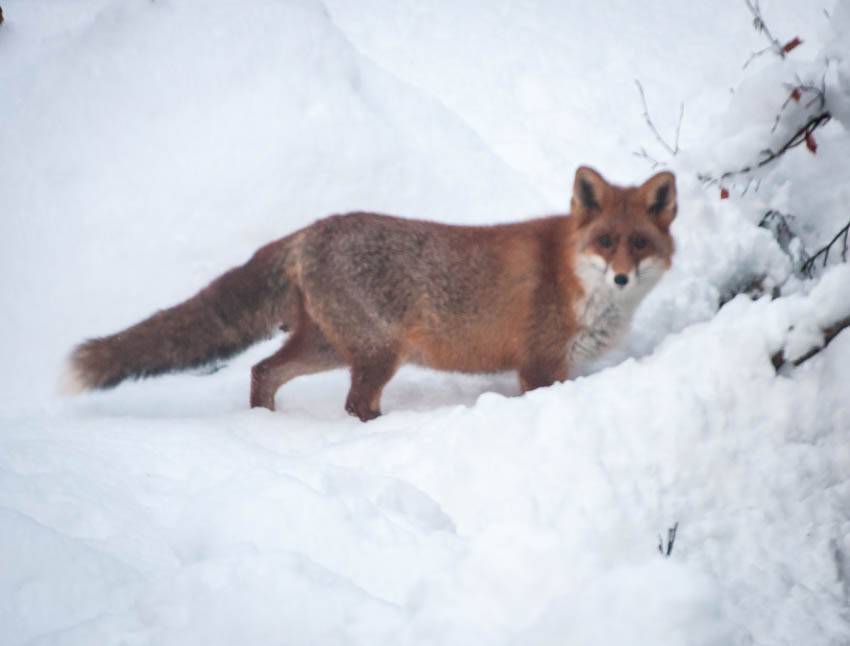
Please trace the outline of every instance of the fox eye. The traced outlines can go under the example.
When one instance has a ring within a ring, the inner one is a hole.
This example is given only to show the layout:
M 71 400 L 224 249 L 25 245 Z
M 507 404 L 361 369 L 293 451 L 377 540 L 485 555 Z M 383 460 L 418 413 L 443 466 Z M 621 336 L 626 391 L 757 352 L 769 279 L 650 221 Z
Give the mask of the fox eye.
M 644 237 L 637 237 L 632 240 L 632 244 L 635 249 L 642 249 L 646 247 L 649 241 Z
M 610 234 L 602 234 L 598 239 L 598 244 L 603 248 L 610 248 L 613 243 Z

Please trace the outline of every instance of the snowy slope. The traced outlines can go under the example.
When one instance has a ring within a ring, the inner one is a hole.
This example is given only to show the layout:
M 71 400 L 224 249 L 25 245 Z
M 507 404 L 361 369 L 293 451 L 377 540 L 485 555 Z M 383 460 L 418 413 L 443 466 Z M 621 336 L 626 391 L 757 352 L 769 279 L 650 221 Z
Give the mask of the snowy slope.
M 850 643 L 850 337 L 846 331 L 803 366 L 776 375 L 770 358 L 782 348 L 789 358 L 817 341 L 818 329 L 850 313 L 850 266 L 835 263 L 806 282 L 793 273 L 793 261 L 758 222 L 769 208 L 793 214 L 798 243 L 811 253 L 844 225 L 850 190 L 850 47 L 850 3 L 762 2 L 765 18 L 775 34 L 805 42 L 784 60 L 767 55 L 741 65 L 765 44 L 743 2 L 490 2 L 198 0 L 32 2 L 4 0 L 0 40 L 0 287 L 4 314 L 0 321 L 0 644 L 503 644 L 826 645 Z M 281 341 L 262 343 L 212 375 L 177 374 L 67 401 L 53 396 L 53 386 L 69 348 L 87 336 L 110 333 L 187 296 L 263 244 L 329 213 L 362 208 L 459 223 L 502 222 L 566 209 L 575 166 L 590 162 L 615 183 L 641 183 L 654 169 L 632 152 L 643 148 L 678 174 L 679 203 L 674 268 L 642 306 L 624 346 L 576 380 L 520 396 L 513 375 L 458 376 L 405 367 L 386 388 L 381 418 L 364 426 L 341 410 L 349 377 L 343 370 L 294 381 L 277 393 L 278 412 L 247 409 L 248 370 Z M 759 190 L 737 177 L 727 201 L 696 177 L 739 166 L 784 135 L 770 126 L 795 77 L 821 78 L 835 118 L 817 133 L 817 155 L 800 146 L 758 174 Z M 635 78 L 642 82 L 654 122 L 670 142 L 684 101 L 680 155 L 667 154 L 645 124 Z M 775 300 L 738 296 L 718 311 L 718 302 L 756 278 L 782 295 Z M 656 544 L 676 521 L 680 525 L 672 555 L 662 559 Z

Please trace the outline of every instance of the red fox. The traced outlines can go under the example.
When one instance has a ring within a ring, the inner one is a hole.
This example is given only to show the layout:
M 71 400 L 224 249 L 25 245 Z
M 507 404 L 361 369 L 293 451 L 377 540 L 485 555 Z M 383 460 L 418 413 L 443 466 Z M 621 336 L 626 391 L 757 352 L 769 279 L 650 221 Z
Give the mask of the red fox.
M 457 226 L 361 212 L 330 216 L 259 249 L 246 264 L 228 271 L 185 302 L 157 313 L 120 333 L 83 342 L 71 353 L 65 391 L 111 388 L 124 380 L 191 368 L 234 355 L 280 328 L 289 333 L 281 349 L 251 368 L 250 406 L 274 410 L 276 390 L 294 377 L 349 366 L 352 383 L 344 409 L 365 422 L 379 416 L 382 390 L 400 366 L 409 362 L 441 370 L 467 372 L 517 371 L 522 392 L 568 379 L 576 367 L 610 349 L 625 332 L 636 307 L 670 265 L 674 245 L 669 229 L 677 210 L 674 174 L 662 171 L 638 187 L 611 186 L 595 170 L 583 166 L 576 171 L 570 214 L 494 226 Z

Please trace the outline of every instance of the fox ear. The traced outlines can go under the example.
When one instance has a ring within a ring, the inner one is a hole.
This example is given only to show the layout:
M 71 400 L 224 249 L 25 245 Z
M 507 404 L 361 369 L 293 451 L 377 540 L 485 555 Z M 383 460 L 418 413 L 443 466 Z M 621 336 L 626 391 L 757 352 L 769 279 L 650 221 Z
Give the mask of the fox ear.
M 662 230 L 666 231 L 675 217 L 677 210 L 675 179 L 674 174 L 668 171 L 664 171 L 655 175 L 646 181 L 639 189 L 639 193 L 648 213 Z
M 602 209 L 602 205 L 606 200 L 610 186 L 601 175 L 590 167 L 582 166 L 576 172 L 571 203 L 571 214 L 579 216 L 581 225 L 593 219 Z

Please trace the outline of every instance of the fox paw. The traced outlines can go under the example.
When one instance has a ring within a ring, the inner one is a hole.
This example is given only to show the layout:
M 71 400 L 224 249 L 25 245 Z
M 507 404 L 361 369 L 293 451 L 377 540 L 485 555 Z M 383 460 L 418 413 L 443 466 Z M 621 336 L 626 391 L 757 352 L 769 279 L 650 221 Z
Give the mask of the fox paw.
M 364 404 L 359 404 L 355 402 L 349 401 L 345 404 L 345 409 L 348 414 L 358 417 L 361 421 L 366 422 L 374 419 L 380 416 L 382 412 L 370 408 Z

